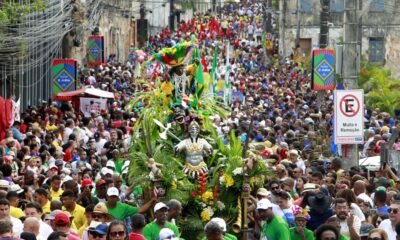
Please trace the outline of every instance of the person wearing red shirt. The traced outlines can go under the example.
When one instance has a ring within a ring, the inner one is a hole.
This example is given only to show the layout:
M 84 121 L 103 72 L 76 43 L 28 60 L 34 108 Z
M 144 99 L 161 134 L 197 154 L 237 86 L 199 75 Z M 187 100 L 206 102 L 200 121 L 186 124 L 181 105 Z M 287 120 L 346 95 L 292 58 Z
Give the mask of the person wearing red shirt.
M 132 216 L 132 226 L 133 230 L 131 234 L 129 236 L 129 240 L 146 240 L 142 234 L 142 231 L 145 226 L 146 226 L 146 222 L 144 216 L 141 214 L 134 214 L 136 215 Z

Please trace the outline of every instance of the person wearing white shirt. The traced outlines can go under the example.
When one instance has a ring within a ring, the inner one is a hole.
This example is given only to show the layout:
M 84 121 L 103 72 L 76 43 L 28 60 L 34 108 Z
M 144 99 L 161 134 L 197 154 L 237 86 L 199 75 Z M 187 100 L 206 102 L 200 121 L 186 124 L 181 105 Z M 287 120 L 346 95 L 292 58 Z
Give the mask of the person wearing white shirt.
M 366 189 L 365 181 L 359 180 L 354 183 L 354 185 L 353 190 L 356 196 L 361 199 L 365 202 L 369 202 L 371 207 L 375 206 L 374 205 L 372 199 L 365 193 Z
M 49 235 L 53 232 L 53 230 L 50 225 L 49 225 L 41 220 L 42 210 L 42 209 L 41 205 L 35 202 L 30 202 L 32 203 L 28 203 L 25 208 L 25 213 L 26 217 L 30 217 L 35 218 L 38 220 L 39 226 L 39 232 L 37 236 L 40 236 L 40 239 L 47 239 Z
M 341 228 L 340 233 L 350 239 L 359 239 L 360 230 L 361 226 L 361 221 L 356 215 L 352 214 L 348 205 L 347 201 L 343 198 L 337 198 L 335 201 L 335 210 L 336 214 L 335 217 L 339 218 Z
M 18 219 L 11 216 L 10 213 L 10 205 L 8 200 L 6 199 L 0 199 L 0 219 L 9 219 L 12 224 L 12 232 L 15 236 L 19 236 L 19 235 L 23 230 L 23 226 L 22 222 Z
M 395 229 L 397 224 L 400 223 L 400 201 L 394 201 L 390 206 L 389 210 L 388 208 L 389 215 L 389 219 L 383 220 L 378 227 L 380 229 L 384 230 L 387 234 L 389 238 L 389 240 L 396 240 L 396 236 L 397 236 Z
M 303 175 L 305 172 L 305 168 L 306 170 L 305 164 L 303 160 L 299 158 L 299 154 L 297 150 L 294 149 L 289 151 L 289 160 L 299 168 L 303 171 Z

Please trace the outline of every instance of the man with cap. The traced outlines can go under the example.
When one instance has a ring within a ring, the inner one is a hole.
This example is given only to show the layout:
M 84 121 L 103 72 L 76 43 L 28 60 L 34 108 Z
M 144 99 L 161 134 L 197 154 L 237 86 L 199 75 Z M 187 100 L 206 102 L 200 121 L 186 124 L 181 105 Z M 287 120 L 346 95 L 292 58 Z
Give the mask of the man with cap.
M 95 187 L 94 197 L 96 197 L 99 201 L 100 202 L 106 202 L 107 192 L 107 184 L 105 180 L 101 179 L 99 179 L 96 183 Z
M 74 232 L 71 229 L 71 222 L 69 217 L 66 213 L 62 212 L 60 212 L 56 214 L 54 218 L 54 230 L 58 232 L 62 232 L 67 234 L 68 236 L 68 240 L 80 240 L 79 236 Z
M 91 192 L 94 186 L 94 185 L 91 179 L 86 178 L 81 181 L 81 193 L 77 201 L 77 203 L 81 205 L 82 206 L 86 206 L 90 204 L 96 205 L 99 201 L 96 197 L 92 196 L 92 194 Z
M 112 187 L 107 190 L 107 200 L 106 205 L 108 209 L 108 213 L 116 219 L 123 221 L 128 217 L 129 217 L 137 213 L 143 213 L 147 212 L 150 207 L 156 202 L 157 198 L 153 197 L 150 201 L 146 203 L 142 206 L 140 208 L 134 207 L 125 203 L 121 203 L 119 197 L 119 192 L 117 188 L 113 187 Z
M 303 160 L 299 158 L 299 154 L 297 150 L 293 149 L 289 151 L 289 160 L 299 168 L 303 171 L 303 175 L 305 172 L 305 168 L 306 170 L 305 164 Z
M 74 192 L 70 190 L 68 190 L 62 193 L 61 200 L 63 204 L 63 208 L 62 209 L 63 211 L 67 211 L 74 217 L 73 221 L 75 229 L 77 230 L 82 226 L 84 225 L 86 221 L 85 212 L 85 208 L 76 203 L 76 197 Z
M 306 223 L 309 219 L 310 217 L 308 214 L 308 212 L 300 207 L 296 207 L 294 211 L 295 221 L 295 226 L 289 229 L 290 233 L 290 240 L 315 240 L 314 235 L 312 231 L 306 228 Z
M 227 233 L 227 228 L 225 220 L 224 220 L 221 218 L 213 218 L 209 221 L 212 222 L 214 222 L 218 224 L 220 227 L 223 233 L 223 240 L 237 240 L 237 237 L 231 234 Z M 203 240 L 207 240 L 207 238 L 205 237 L 203 237 Z
M 270 239 L 283 240 L 290 239 L 290 235 L 289 228 L 286 222 L 280 217 L 275 215 L 272 210 L 273 206 L 268 199 L 261 199 L 257 204 L 257 209 L 259 218 L 262 222 L 261 237 L 260 239 Z
M 216 222 L 211 221 L 206 224 L 204 229 L 205 235 L 207 240 L 223 240 L 223 232 L 220 226 L 217 222 Z
M 178 238 L 179 234 L 179 231 L 176 225 L 172 224 L 172 223 L 167 221 L 168 206 L 162 202 L 158 202 L 154 207 L 154 217 L 155 217 L 154 221 L 146 225 L 143 230 L 143 235 L 146 239 L 147 240 L 156 240 L 159 236 L 161 229 L 166 228 L 171 229 Z
M 167 228 L 163 228 L 163 230 L 162 228 L 159 234 L 158 240 L 179 240 L 179 239 L 171 229 Z
M 92 221 L 88 229 L 88 232 L 89 240 L 99 239 L 101 240 L 105 240 L 106 238 L 108 227 L 108 225 L 107 224 L 98 222 Z

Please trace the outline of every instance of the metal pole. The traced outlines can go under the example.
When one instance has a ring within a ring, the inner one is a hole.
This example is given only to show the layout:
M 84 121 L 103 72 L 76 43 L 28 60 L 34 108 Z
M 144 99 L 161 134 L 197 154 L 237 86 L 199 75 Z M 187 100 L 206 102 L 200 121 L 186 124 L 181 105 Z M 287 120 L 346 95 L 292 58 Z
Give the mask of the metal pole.
M 358 87 L 357 79 L 358 79 L 360 59 L 359 54 L 360 54 L 359 47 L 360 49 L 358 35 L 360 32 L 360 26 L 358 21 L 358 17 L 359 1 L 351 0 L 345 0 L 344 28 L 344 38 L 343 61 L 343 82 L 346 89 L 357 89 Z M 342 147 L 343 150 L 344 168 L 347 169 L 354 166 L 358 166 L 359 155 L 358 152 L 358 145 L 346 145 Z
M 286 11 L 286 0 L 280 0 L 279 5 L 279 12 L 280 10 L 279 19 L 279 48 L 281 49 L 280 53 L 281 52 L 282 57 L 286 57 L 285 37 L 285 27 L 286 21 L 285 17 Z
M 330 1 L 328 0 L 321 0 L 321 6 L 320 25 L 320 32 L 319 47 L 323 49 L 327 47 L 328 46 L 329 30 L 328 21 L 329 17 L 330 5 L 329 7 Z
M 297 0 L 296 7 L 297 22 L 296 39 L 295 43 L 295 47 L 296 49 L 300 42 L 300 0 Z

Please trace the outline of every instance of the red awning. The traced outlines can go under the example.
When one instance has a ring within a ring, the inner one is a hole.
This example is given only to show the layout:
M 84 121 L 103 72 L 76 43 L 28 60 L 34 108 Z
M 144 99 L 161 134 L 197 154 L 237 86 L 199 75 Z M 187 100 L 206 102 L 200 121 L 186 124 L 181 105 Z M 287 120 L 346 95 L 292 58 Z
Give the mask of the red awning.
M 106 91 L 101 90 L 96 88 L 81 88 L 81 89 L 73 91 L 65 92 L 60 93 L 55 96 L 54 100 L 57 101 L 72 101 L 73 96 L 74 97 L 88 97 L 107 98 L 114 98 L 114 93 Z

